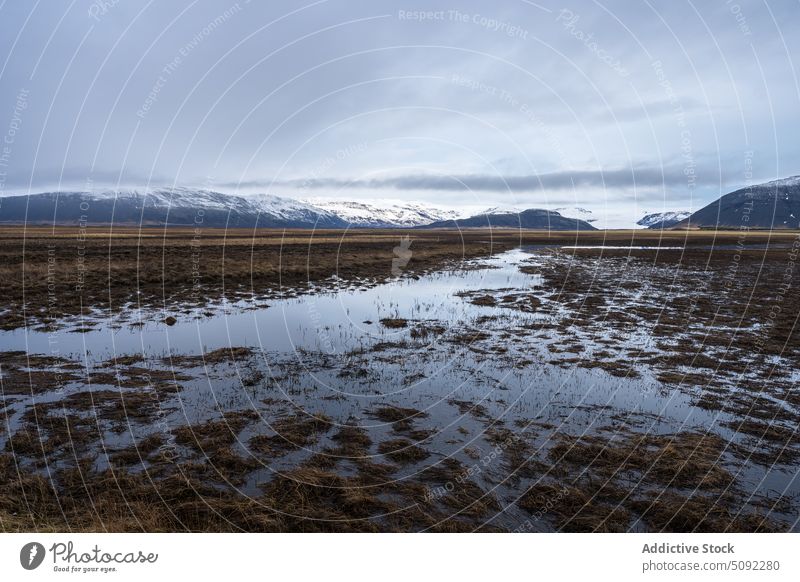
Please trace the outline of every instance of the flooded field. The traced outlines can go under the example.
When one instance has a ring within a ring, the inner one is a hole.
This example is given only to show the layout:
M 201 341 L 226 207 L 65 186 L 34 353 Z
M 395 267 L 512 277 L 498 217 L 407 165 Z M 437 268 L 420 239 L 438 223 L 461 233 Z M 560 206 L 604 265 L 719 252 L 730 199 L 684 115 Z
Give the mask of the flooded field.
M 114 310 L 93 307 L 0 330 L 0 483 L 0 527 L 7 530 L 220 531 L 798 531 L 800 380 L 796 243 L 787 237 L 777 243 L 751 242 L 750 247 L 674 240 L 644 244 L 597 241 L 505 241 L 467 254 L 460 245 L 447 262 L 380 278 L 353 270 L 276 288 L 250 298 L 226 294 L 212 301 L 156 304 L 127 299 Z

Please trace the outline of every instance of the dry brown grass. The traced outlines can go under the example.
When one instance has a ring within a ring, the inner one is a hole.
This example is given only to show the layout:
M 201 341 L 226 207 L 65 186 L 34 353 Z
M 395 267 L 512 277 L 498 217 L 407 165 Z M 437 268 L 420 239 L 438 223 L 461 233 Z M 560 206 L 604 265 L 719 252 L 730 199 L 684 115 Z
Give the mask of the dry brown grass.
M 563 462 L 589 468 L 595 473 L 607 478 L 632 477 L 665 486 L 684 488 L 721 491 L 733 484 L 734 478 L 724 467 L 723 456 L 727 443 L 717 435 L 687 432 L 670 435 L 652 435 L 632 433 L 623 433 L 612 436 L 595 436 L 575 437 L 563 435 L 550 451 L 550 456 L 557 464 Z
M 410 236 L 413 241 L 413 254 L 405 272 L 412 274 L 439 268 L 465 258 L 485 257 L 521 244 L 703 244 L 713 241 L 719 244 L 736 244 L 740 232 L 680 232 L 662 231 L 558 232 L 502 230 L 365 230 L 329 231 L 250 229 L 204 229 L 197 238 L 192 228 L 90 228 L 82 234 L 77 228 L 0 226 L 0 310 L 6 311 L 1 325 L 7 329 L 43 322 L 52 323 L 61 315 L 77 314 L 92 307 L 118 309 L 128 300 L 144 306 L 175 308 L 188 304 L 203 304 L 221 297 L 265 295 L 306 286 L 308 282 L 322 282 L 334 274 L 343 279 L 365 278 L 379 281 L 392 277 L 391 264 L 400 236 Z M 769 233 L 747 233 L 748 242 L 769 241 Z M 772 233 L 771 240 L 789 240 L 793 233 Z M 51 282 L 53 294 L 47 292 Z
M 250 449 L 268 457 L 277 457 L 299 448 L 306 448 L 316 441 L 319 435 L 328 431 L 332 428 L 333 422 L 330 418 L 322 414 L 312 415 L 294 415 L 282 418 L 273 423 L 271 427 L 274 431 L 275 435 L 257 435 L 251 438 L 249 442 Z
M 628 510 L 618 504 L 618 500 L 624 497 L 625 491 L 605 483 L 595 488 L 577 487 L 561 484 L 543 484 L 539 483 L 527 490 L 519 500 L 518 505 L 538 519 L 545 519 L 552 523 L 558 530 L 568 532 L 593 532 L 616 533 L 628 531 L 632 522 L 632 515 Z
M 727 470 L 724 455 L 727 444 L 716 435 L 687 432 L 670 435 L 645 435 L 625 432 L 587 437 L 562 436 L 549 452 L 554 464 L 551 476 L 564 481 L 536 484 L 520 499 L 520 506 L 564 531 L 628 531 L 636 520 L 641 520 L 652 531 L 692 531 L 720 532 L 727 531 L 780 531 L 785 527 L 740 504 L 741 495 L 733 474 Z
M 405 464 L 419 462 L 429 457 L 430 453 L 415 445 L 407 439 L 391 439 L 380 443 L 378 451 L 396 463 Z
M 400 329 L 408 327 L 408 320 L 401 318 L 384 318 L 379 321 L 383 326 L 392 329 Z
M 392 260 L 400 236 L 410 235 L 414 242 L 413 255 L 407 267 L 407 273 L 419 273 L 468 257 L 486 256 L 514 245 L 514 241 L 504 237 L 492 241 L 483 233 L 456 234 L 425 231 L 324 231 L 238 230 L 206 229 L 196 240 L 191 229 L 169 228 L 120 229 L 92 228 L 85 241 L 80 241 L 78 229 L 3 227 L 0 231 L 0 308 L 6 312 L 1 325 L 7 329 L 38 323 L 54 323 L 59 316 L 79 313 L 92 307 L 117 309 L 130 300 L 141 305 L 179 310 L 190 304 L 201 305 L 224 296 L 231 298 L 305 289 L 309 282 L 323 282 L 334 274 L 345 280 L 359 279 L 384 280 L 392 277 Z

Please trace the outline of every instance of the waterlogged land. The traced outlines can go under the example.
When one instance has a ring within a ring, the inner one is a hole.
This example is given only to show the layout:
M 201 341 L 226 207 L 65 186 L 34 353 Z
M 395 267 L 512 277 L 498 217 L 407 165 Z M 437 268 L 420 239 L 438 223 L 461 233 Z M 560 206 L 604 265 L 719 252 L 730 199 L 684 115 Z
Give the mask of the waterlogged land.
M 799 369 L 797 233 L 595 233 L 359 231 L 306 233 L 154 230 L 131 231 L 2 230 L 3 329 L 0 335 L 0 527 L 5 530 L 242 531 L 781 531 L 798 529 Z

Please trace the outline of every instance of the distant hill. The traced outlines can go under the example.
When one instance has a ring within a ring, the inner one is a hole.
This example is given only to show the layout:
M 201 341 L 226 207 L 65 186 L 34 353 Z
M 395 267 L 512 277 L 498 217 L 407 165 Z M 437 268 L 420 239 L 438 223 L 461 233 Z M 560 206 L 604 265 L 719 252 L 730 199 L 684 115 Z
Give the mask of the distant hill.
M 762 229 L 777 229 L 800 228 L 800 175 L 788 178 L 746 187 L 727 194 L 673 226 L 678 229 L 695 228 L 739 228 L 743 226 Z
M 540 209 L 529 209 L 519 212 L 498 212 L 484 213 L 467 218 L 438 221 L 425 226 L 422 228 L 516 228 L 554 230 L 598 230 L 588 222 L 575 218 L 568 218 L 555 211 Z
M 668 212 L 654 213 L 646 215 L 635 224 L 643 226 L 649 229 L 666 229 L 675 225 L 689 217 L 693 213 L 686 211 L 680 211 L 676 212 Z

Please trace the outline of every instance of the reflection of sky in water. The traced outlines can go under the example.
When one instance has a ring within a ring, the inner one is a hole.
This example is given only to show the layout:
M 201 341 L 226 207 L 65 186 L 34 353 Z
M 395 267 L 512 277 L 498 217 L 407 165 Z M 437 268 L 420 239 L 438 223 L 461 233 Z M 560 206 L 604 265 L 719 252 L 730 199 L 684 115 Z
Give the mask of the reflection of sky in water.
M 531 257 L 518 249 L 482 262 L 492 268 L 440 272 L 415 279 L 404 279 L 365 289 L 345 290 L 271 301 L 268 308 L 255 308 L 245 301 L 219 308 L 210 317 L 202 315 L 203 309 L 184 316 L 169 310 L 157 316 L 142 313 L 143 327 L 130 326 L 138 318 L 135 311 L 124 312 L 121 318 L 101 319 L 93 330 L 82 334 L 65 330 L 46 332 L 21 329 L 0 333 L 0 350 L 26 350 L 30 353 L 59 353 L 66 356 L 88 356 L 90 361 L 103 361 L 114 355 L 137 353 L 159 357 L 168 353 L 195 354 L 225 346 L 259 346 L 266 351 L 291 351 L 295 348 L 341 352 L 357 347 L 360 343 L 391 339 L 399 334 L 380 325 L 379 318 L 396 317 L 461 321 L 484 313 L 488 310 L 452 298 L 458 291 L 512 287 L 523 290 L 535 285 L 539 278 L 521 273 L 516 267 L 516 262 Z M 161 320 L 168 315 L 177 315 L 178 323 L 169 327 Z
M 426 444 L 426 449 L 459 458 L 467 465 L 476 462 L 463 455 L 465 447 L 487 447 L 480 437 L 486 427 L 483 422 L 462 414 L 448 401 L 457 400 L 485 406 L 490 419 L 499 419 L 508 427 L 518 426 L 515 421 L 548 423 L 554 428 L 534 431 L 534 455 L 545 459 L 555 431 L 589 435 L 600 428 L 635 423 L 639 430 L 655 433 L 714 430 L 727 439 L 738 440 L 740 436 L 719 424 L 734 419 L 730 415 L 696 408 L 687 394 L 672 388 L 666 389 L 645 366 L 637 366 L 642 378 L 616 378 L 603 371 L 553 365 L 550 346 L 563 347 L 564 341 L 577 340 L 582 345 L 561 355 L 590 360 L 593 353 L 609 347 L 596 341 L 613 335 L 623 349 L 655 349 L 646 329 L 631 330 L 622 338 L 610 331 L 599 333 L 578 328 L 537 330 L 535 325 L 549 317 L 501 307 L 477 306 L 454 294 L 464 291 L 506 290 L 510 293 L 537 288 L 541 277 L 520 272 L 518 266 L 548 259 L 536 256 L 537 248 L 511 251 L 484 261 L 469 263 L 469 269 L 447 271 L 378 285 L 269 301 L 266 309 L 248 301 L 185 313 L 138 313 L 132 310 L 111 318 L 99 318 L 92 331 L 80 334 L 64 330 L 48 333 L 22 329 L 0 333 L 0 349 L 59 354 L 87 361 L 91 365 L 118 355 L 142 353 L 150 359 L 172 354 L 198 354 L 230 346 L 259 346 L 263 354 L 252 365 L 239 362 L 225 374 L 214 368 L 196 370 L 200 378 L 185 384 L 178 406 L 170 411 L 172 425 L 214 418 L 221 410 L 259 409 L 265 415 L 321 411 L 340 422 L 353 421 L 369 429 L 375 441 L 390 437 L 389 428 L 367 414 L 375 405 L 392 404 L 416 408 L 430 415 L 416 424 L 437 431 Z M 766 472 L 764 467 L 742 463 L 730 469 L 743 481 L 745 491 L 800 492 L 792 468 L 776 466 Z M 376 343 L 410 340 L 410 328 L 388 329 L 378 320 L 397 317 L 445 326 L 445 334 L 420 340 L 405 348 L 370 351 Z M 470 346 L 447 343 L 449 338 L 467 329 L 490 332 L 491 339 L 475 342 Z M 264 372 L 264 381 L 254 388 L 243 387 L 241 379 L 254 372 L 253 365 Z M 295 454 L 276 460 L 265 472 L 279 471 L 299 462 Z M 278 410 L 262 404 L 266 396 L 282 403 Z M 515 489 L 504 484 L 495 492 L 513 497 Z M 171 327 L 162 322 L 165 315 L 175 315 L 179 322 Z M 486 470 L 483 486 L 493 488 L 492 470 Z M 331 444 L 325 435 L 312 449 L 318 451 Z M 648 301 L 647 294 L 620 298 L 624 301 Z M 466 423 L 472 429 L 469 438 L 455 431 Z M 502 354 L 481 352 L 499 346 L 508 350 Z M 110 440 L 125 444 L 125 436 L 109 435 Z M 493 314 L 502 317 L 491 322 L 478 319 Z M 252 486 L 267 476 L 263 473 L 252 478 Z M 80 382 L 66 392 L 85 389 Z M 143 326 L 130 325 L 141 318 Z M 364 376 L 347 373 L 362 370 Z M 79 327 L 77 319 L 69 328 Z

